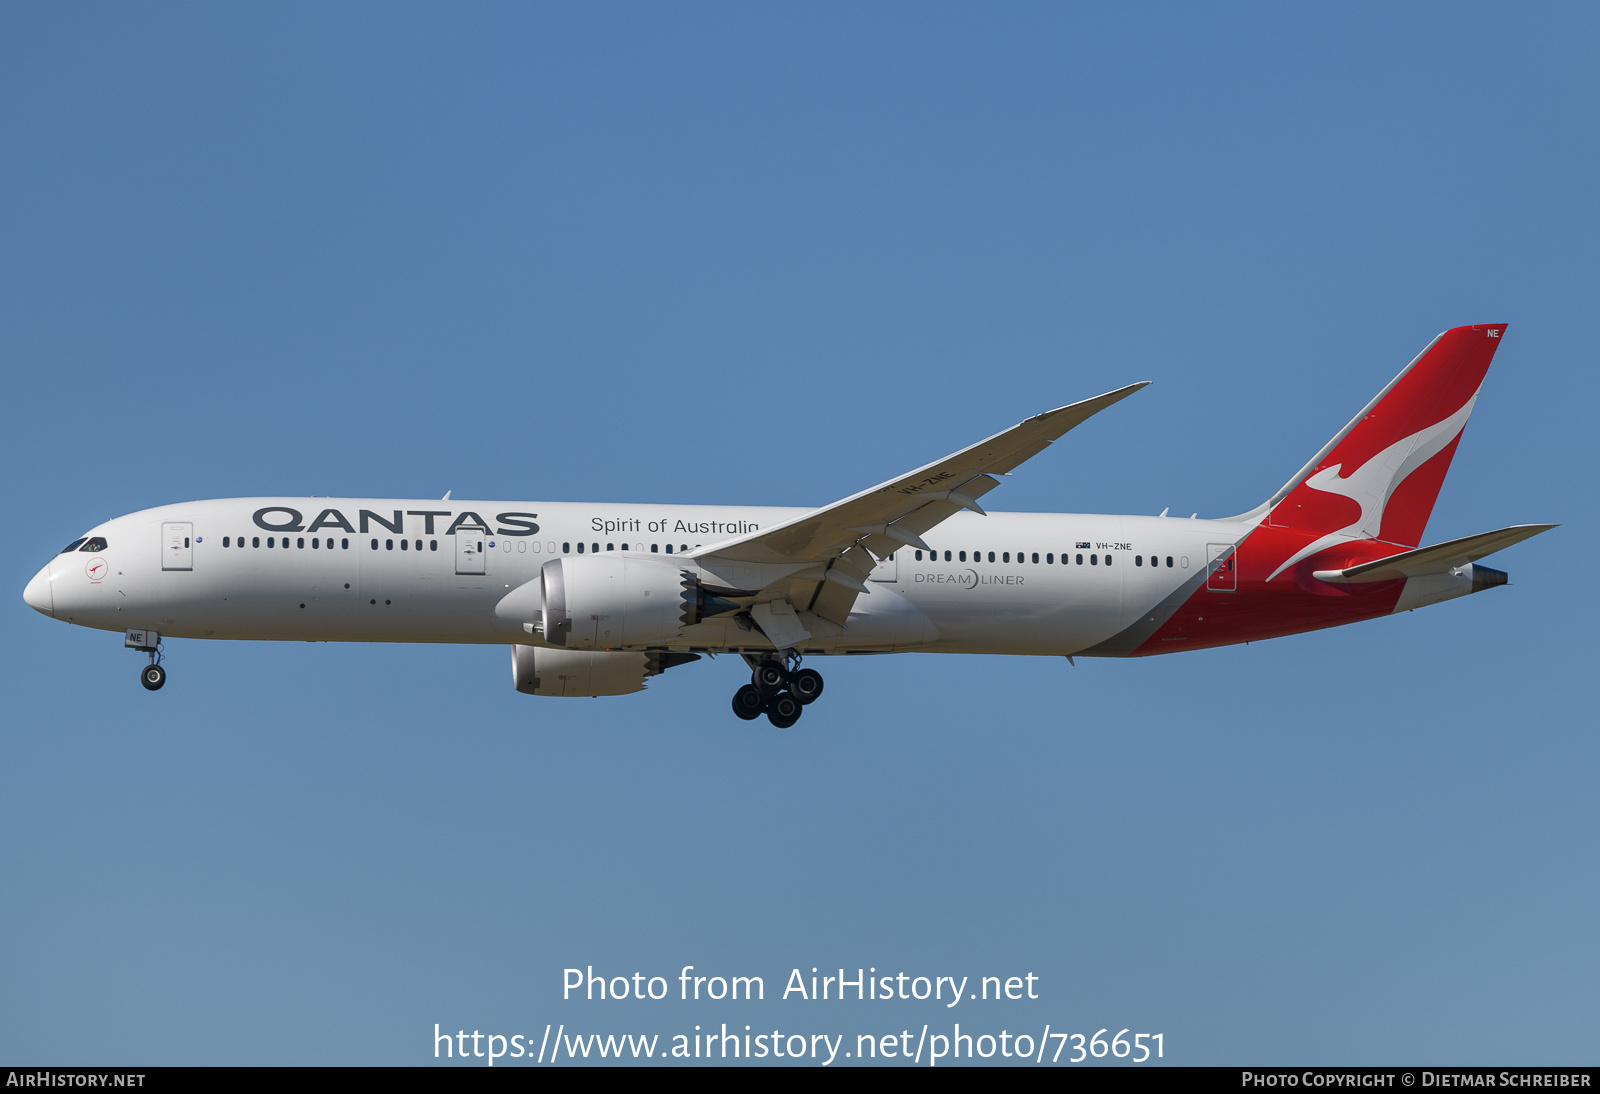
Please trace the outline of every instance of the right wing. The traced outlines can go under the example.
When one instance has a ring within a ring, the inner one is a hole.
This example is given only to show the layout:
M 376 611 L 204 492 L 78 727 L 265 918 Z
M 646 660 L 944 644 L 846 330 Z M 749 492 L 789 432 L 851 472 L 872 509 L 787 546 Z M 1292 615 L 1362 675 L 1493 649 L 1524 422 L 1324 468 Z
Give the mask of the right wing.
M 881 557 L 905 545 L 922 546 L 920 535 L 963 508 L 982 512 L 975 499 L 999 484 L 991 475 L 1005 474 L 1096 413 L 1148 385 L 1142 382 L 1032 417 L 1015 426 L 949 456 L 857 494 L 772 527 L 704 547 L 689 556 L 761 563 L 826 562 L 859 543 Z
M 929 549 L 921 535 L 964 508 L 983 514 L 976 500 L 999 484 L 994 475 L 1004 475 L 1092 416 L 1147 385 L 1142 381 L 1093 398 L 1039 414 L 985 440 L 887 482 L 772 527 L 703 547 L 687 555 L 715 572 L 721 564 L 811 565 L 759 590 L 719 590 L 747 601 L 746 606 L 783 600 L 842 625 L 874 564 L 873 556 L 881 558 L 907 546 Z

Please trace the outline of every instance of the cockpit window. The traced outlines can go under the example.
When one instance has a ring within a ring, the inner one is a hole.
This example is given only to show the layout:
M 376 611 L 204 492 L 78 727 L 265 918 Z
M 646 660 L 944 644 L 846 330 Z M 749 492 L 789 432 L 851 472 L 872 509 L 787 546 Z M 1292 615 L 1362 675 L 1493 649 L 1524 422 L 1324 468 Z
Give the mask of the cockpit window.
M 76 550 L 85 542 L 85 538 L 80 538 L 74 540 L 61 550 L 60 554 L 70 553 Z
M 107 550 L 107 542 L 105 537 L 91 537 L 85 540 L 79 550 L 83 552 L 99 552 Z

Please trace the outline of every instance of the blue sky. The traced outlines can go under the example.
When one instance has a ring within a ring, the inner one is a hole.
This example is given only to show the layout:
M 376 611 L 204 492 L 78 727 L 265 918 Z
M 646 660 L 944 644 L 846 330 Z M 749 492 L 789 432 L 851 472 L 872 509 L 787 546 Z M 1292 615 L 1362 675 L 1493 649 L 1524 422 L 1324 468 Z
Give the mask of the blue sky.
M 9 702 L 0 748 L 0 1060 L 35 1063 L 410 1063 L 432 1061 L 432 1029 L 688 1033 L 696 1023 L 858 1034 L 960 1020 L 977 1028 L 1163 1031 L 1168 1060 L 1185 1063 L 1594 1062 L 1599 972 L 1592 564 L 1597 220 L 1596 12 L 1585 6 L 1142 7 L 322 5 L 9 6 L 0 16 L 0 354 L 7 386 L 0 417 L 14 531 L 0 546 L 12 590 L 0 661 Z M 1511 324 L 1428 530 L 1433 541 L 1528 521 L 1564 526 L 1496 558 L 1512 586 L 1398 618 L 1263 644 L 1138 661 L 901 657 L 829 664 L 827 696 L 789 733 L 732 718 L 733 658 L 672 671 L 641 696 L 564 702 L 514 693 L 503 648 L 173 643 L 166 690 L 146 695 L 118 636 L 51 623 L 22 604 L 21 587 L 54 550 L 101 519 L 167 501 L 264 493 L 820 505 L 956 449 L 1032 413 L 1139 379 L 1156 381 L 1007 479 L 991 509 L 1229 515 L 1262 501 L 1441 329 L 1502 320 Z M 808 1004 L 770 999 L 794 967 L 1038 977 L 1041 997 L 956 1016 L 919 1004 Z M 682 965 L 767 978 L 765 1004 L 562 1003 L 563 967 L 674 976 Z

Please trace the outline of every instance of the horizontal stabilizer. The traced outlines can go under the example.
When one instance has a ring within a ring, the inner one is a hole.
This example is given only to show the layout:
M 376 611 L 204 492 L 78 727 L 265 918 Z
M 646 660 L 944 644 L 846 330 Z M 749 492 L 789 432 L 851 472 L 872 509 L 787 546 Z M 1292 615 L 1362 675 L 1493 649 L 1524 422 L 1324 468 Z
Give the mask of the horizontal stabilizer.
M 1515 526 L 1471 536 L 1409 551 L 1341 570 L 1316 570 L 1313 576 L 1319 580 L 1332 583 L 1364 583 L 1394 580 L 1448 572 L 1558 526 L 1553 524 Z

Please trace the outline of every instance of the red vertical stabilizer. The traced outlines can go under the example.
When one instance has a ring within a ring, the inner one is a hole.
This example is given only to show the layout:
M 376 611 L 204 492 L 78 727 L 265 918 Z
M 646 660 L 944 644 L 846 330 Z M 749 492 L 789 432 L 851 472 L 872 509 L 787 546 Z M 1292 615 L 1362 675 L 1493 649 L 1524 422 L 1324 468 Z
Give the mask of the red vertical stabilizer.
M 1418 545 L 1481 384 L 1503 334 L 1505 323 L 1452 328 L 1439 336 L 1270 501 L 1265 525 L 1313 533 L 1315 538 L 1278 567 L 1278 571 L 1336 541 L 1352 539 L 1371 539 L 1409 547 Z

